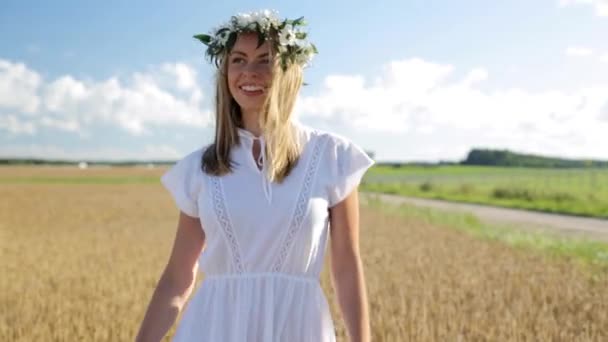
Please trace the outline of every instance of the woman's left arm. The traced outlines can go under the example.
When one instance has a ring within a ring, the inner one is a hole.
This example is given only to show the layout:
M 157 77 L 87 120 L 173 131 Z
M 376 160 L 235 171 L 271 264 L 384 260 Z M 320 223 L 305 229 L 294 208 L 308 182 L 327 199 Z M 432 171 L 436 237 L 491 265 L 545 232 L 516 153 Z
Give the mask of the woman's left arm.
M 359 209 L 358 192 L 356 188 L 343 201 L 330 208 L 330 235 L 331 277 L 334 289 L 337 295 L 339 305 L 343 315 L 351 342 L 369 342 L 371 338 L 370 324 L 365 279 L 359 249 Z

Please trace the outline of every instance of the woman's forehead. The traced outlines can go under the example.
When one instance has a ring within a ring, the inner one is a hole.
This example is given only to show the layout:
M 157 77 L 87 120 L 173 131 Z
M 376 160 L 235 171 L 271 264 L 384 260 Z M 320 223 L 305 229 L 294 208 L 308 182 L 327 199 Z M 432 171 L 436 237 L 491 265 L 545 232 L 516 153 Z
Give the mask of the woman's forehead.
M 259 42 L 259 38 L 257 33 L 240 33 L 237 37 L 236 41 L 230 53 L 240 52 L 239 53 L 248 55 L 253 54 L 268 53 L 270 49 L 270 45 L 269 41 L 264 41 L 262 45 L 258 47 Z

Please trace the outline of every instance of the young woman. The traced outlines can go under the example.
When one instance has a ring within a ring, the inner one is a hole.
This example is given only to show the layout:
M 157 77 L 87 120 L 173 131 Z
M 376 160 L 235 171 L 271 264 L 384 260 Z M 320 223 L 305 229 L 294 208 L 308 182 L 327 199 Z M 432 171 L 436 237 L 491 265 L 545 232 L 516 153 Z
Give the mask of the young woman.
M 356 189 L 366 170 L 375 163 L 357 145 L 337 134 L 315 130 L 294 120 L 291 114 L 303 79 L 303 68 L 317 51 L 301 29 L 304 20 L 280 20 L 274 12 L 263 11 L 233 16 L 229 22 L 213 30 L 210 35 L 194 36 L 207 45 L 207 57 L 218 66 L 216 90 L 216 129 L 213 143 L 195 150 L 180 160 L 162 176 L 161 181 L 171 194 L 180 210 L 176 236 L 169 260 L 153 295 L 137 337 L 137 341 L 160 341 L 185 307 L 173 341 L 335 341 L 334 324 L 319 280 L 328 239 L 330 247 L 332 281 L 351 341 L 370 341 L 370 330 L 365 283 L 359 251 L 359 207 Z M 199 268 L 204 274 L 203 282 L 188 303 Z

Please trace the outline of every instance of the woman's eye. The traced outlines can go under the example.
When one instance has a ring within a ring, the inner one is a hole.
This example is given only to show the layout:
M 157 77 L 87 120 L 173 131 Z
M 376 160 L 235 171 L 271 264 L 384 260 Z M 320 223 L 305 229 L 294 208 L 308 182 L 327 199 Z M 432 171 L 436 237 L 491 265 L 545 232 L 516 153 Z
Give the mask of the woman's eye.
M 232 61 L 232 63 L 236 64 L 239 63 L 243 62 L 244 60 L 243 58 L 237 57 L 238 58 L 233 58 Z
M 260 63 L 263 64 L 269 64 L 270 62 L 270 60 L 268 59 L 264 59 L 260 60 Z

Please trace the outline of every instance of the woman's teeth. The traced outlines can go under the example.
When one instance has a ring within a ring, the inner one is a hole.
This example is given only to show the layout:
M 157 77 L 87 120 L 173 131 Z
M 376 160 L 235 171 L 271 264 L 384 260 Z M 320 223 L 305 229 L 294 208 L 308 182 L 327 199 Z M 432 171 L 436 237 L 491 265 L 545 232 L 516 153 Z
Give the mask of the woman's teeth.
M 263 90 L 263 87 L 259 86 L 245 85 L 246 86 L 241 86 L 240 88 L 246 91 L 256 91 Z

